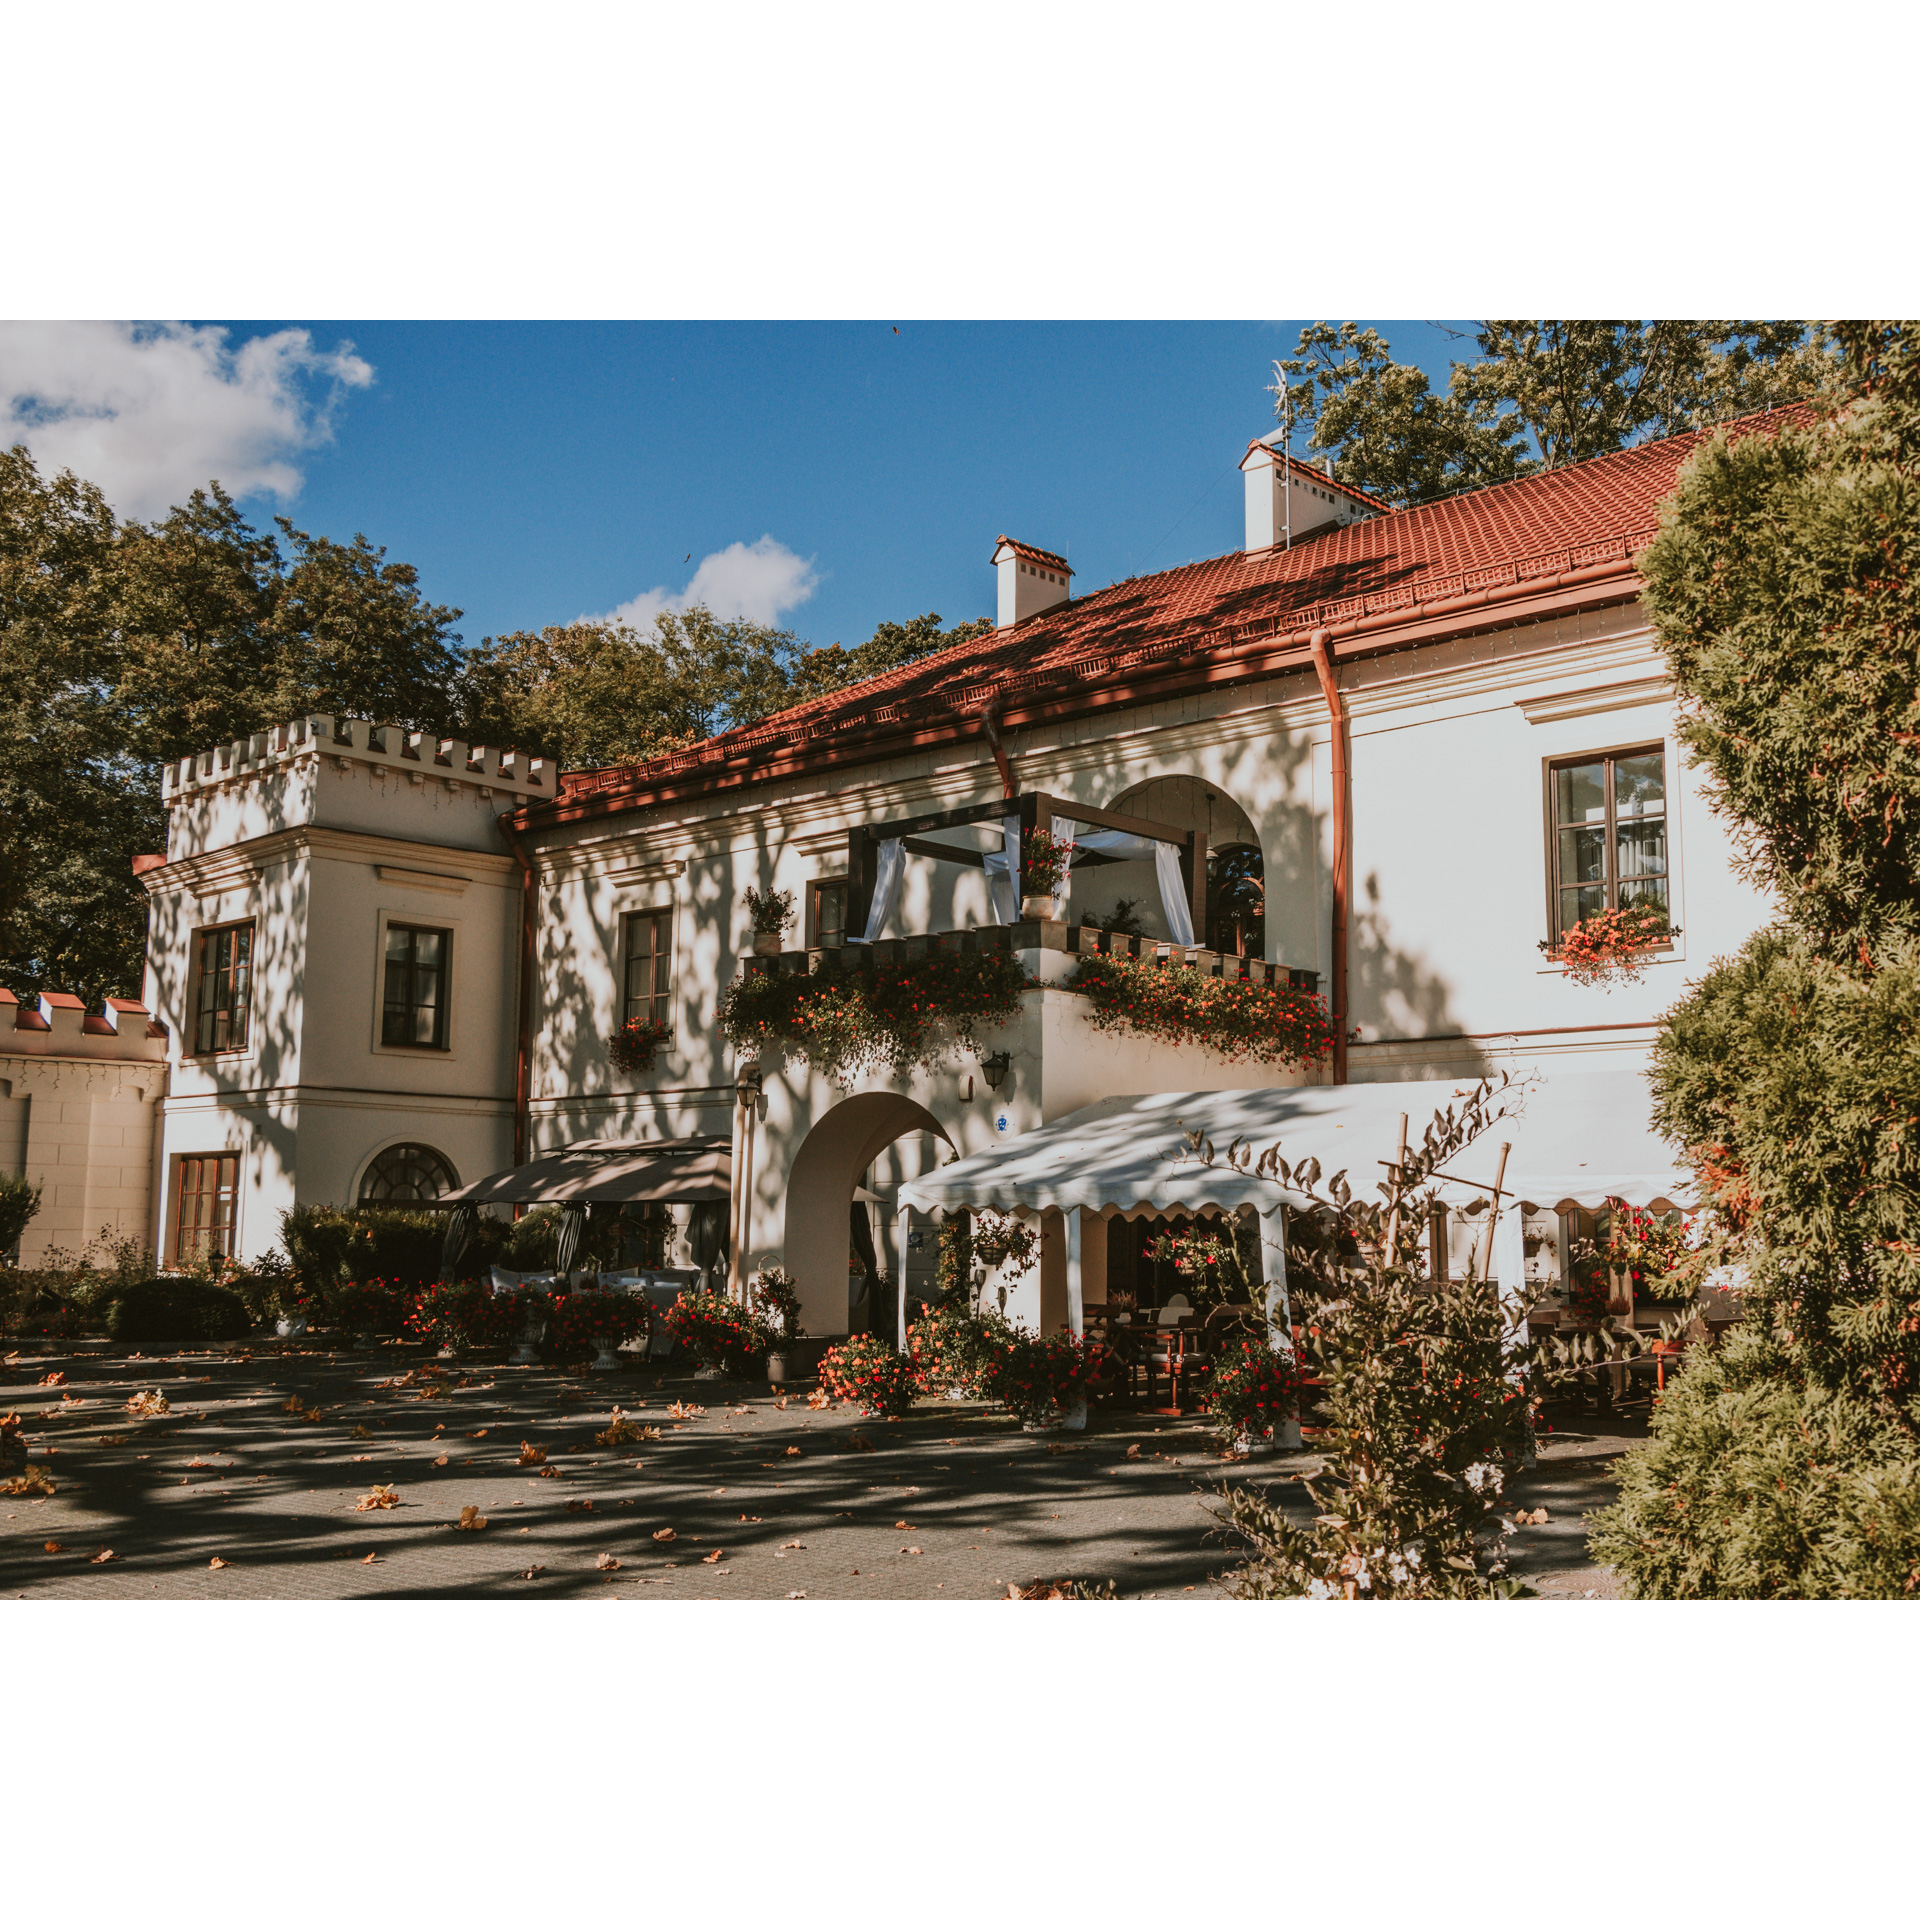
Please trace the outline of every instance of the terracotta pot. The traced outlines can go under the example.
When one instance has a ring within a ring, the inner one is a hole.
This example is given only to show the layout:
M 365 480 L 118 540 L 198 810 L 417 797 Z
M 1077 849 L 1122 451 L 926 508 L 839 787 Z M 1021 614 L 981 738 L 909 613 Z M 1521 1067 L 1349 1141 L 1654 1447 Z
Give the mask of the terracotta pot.
M 752 937 L 752 952 L 758 956 L 777 956 L 782 950 L 782 936 L 778 933 L 756 933 Z
M 1048 922 L 1055 917 L 1053 895 L 1022 895 L 1021 904 L 1021 918 Z

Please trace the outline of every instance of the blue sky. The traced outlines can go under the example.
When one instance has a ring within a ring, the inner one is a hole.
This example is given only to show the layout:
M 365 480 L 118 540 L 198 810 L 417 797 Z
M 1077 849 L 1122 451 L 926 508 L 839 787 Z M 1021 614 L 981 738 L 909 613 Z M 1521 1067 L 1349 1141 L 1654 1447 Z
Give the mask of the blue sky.
M 641 614 L 684 594 L 709 555 L 703 597 L 736 595 L 740 610 L 775 616 L 811 643 L 857 644 L 880 622 L 936 610 L 951 622 L 993 611 L 992 543 L 1001 532 L 1069 553 L 1079 590 L 1233 548 L 1242 536 L 1238 460 L 1248 438 L 1271 429 L 1270 360 L 1292 348 L 1301 322 L 1189 323 L 503 323 L 287 320 L 179 328 L 158 339 L 92 327 L 0 331 L 0 367 L 19 422 L 22 391 L 39 390 L 39 411 L 93 412 L 94 431 L 35 447 L 45 465 L 69 460 L 128 511 L 150 513 L 217 471 L 259 523 L 281 510 L 306 529 L 344 539 L 359 531 L 417 567 L 430 597 L 461 608 L 466 639 L 631 607 Z M 1402 357 L 1419 360 L 1441 384 L 1455 343 L 1427 323 L 1376 322 Z

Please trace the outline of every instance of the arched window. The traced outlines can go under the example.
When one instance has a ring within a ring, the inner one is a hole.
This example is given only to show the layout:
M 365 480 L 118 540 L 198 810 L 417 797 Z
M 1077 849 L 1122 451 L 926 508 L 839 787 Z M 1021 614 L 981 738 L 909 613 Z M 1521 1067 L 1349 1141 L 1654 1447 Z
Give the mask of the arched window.
M 1210 941 L 1215 950 L 1264 958 L 1264 877 L 1262 852 L 1256 843 L 1236 842 L 1208 850 L 1208 924 Z
M 452 1166 L 438 1153 L 425 1145 L 406 1143 L 387 1147 L 376 1156 L 362 1179 L 359 1204 L 398 1206 L 420 1205 L 437 1200 L 458 1185 Z

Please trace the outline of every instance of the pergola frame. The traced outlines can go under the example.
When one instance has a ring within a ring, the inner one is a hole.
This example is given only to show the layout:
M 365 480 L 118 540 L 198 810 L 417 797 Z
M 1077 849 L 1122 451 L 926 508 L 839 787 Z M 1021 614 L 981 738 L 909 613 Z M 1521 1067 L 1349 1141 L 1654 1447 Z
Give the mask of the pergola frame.
M 875 883 L 880 843 L 899 838 L 906 852 L 954 864 L 984 867 L 984 853 L 917 837 L 956 827 L 999 823 L 1017 813 L 1023 846 L 1028 833 L 1039 827 L 1051 834 L 1056 816 L 1083 826 L 1125 832 L 1178 847 L 1197 946 L 1207 949 L 1207 838 L 1203 831 L 1178 829 L 1129 814 L 1104 809 L 1034 791 L 1008 799 L 856 826 L 848 829 L 846 925 L 849 933 L 866 926 Z M 1089 852 L 1079 857 L 1075 865 L 1110 864 L 1116 857 Z

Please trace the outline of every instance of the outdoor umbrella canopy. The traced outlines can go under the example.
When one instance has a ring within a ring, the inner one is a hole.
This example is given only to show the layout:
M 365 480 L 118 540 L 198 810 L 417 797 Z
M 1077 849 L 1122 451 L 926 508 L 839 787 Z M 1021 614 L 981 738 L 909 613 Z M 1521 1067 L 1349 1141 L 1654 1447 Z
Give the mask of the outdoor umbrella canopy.
M 589 1203 L 596 1205 L 646 1201 L 689 1203 L 726 1200 L 731 1190 L 731 1154 L 727 1145 L 693 1141 L 600 1145 L 574 1148 L 478 1179 L 436 1201 L 439 1207 Z
M 1472 1078 L 1335 1086 L 1113 1096 L 903 1184 L 897 1203 L 926 1211 L 986 1207 L 1017 1211 L 1083 1208 L 1099 1213 L 1214 1212 L 1249 1206 L 1262 1215 L 1315 1204 L 1309 1196 L 1225 1167 L 1224 1152 L 1237 1138 L 1259 1153 L 1274 1145 L 1292 1166 L 1314 1157 L 1326 1178 L 1343 1169 L 1357 1195 L 1372 1195 L 1398 1145 L 1398 1117 L 1408 1115 L 1408 1148 L 1416 1149 L 1435 1111 L 1478 1085 Z M 1649 1083 L 1637 1070 L 1527 1076 L 1490 1101 L 1510 1110 L 1444 1168 L 1483 1189 L 1493 1184 L 1502 1142 L 1511 1148 L 1501 1187 L 1503 1198 L 1551 1208 L 1564 1200 L 1598 1210 L 1612 1198 L 1643 1207 L 1657 1199 L 1692 1205 L 1691 1176 L 1652 1127 Z M 1180 1159 L 1186 1131 L 1204 1131 L 1222 1155 L 1214 1167 Z M 1439 1181 L 1451 1204 L 1465 1205 L 1478 1188 Z

